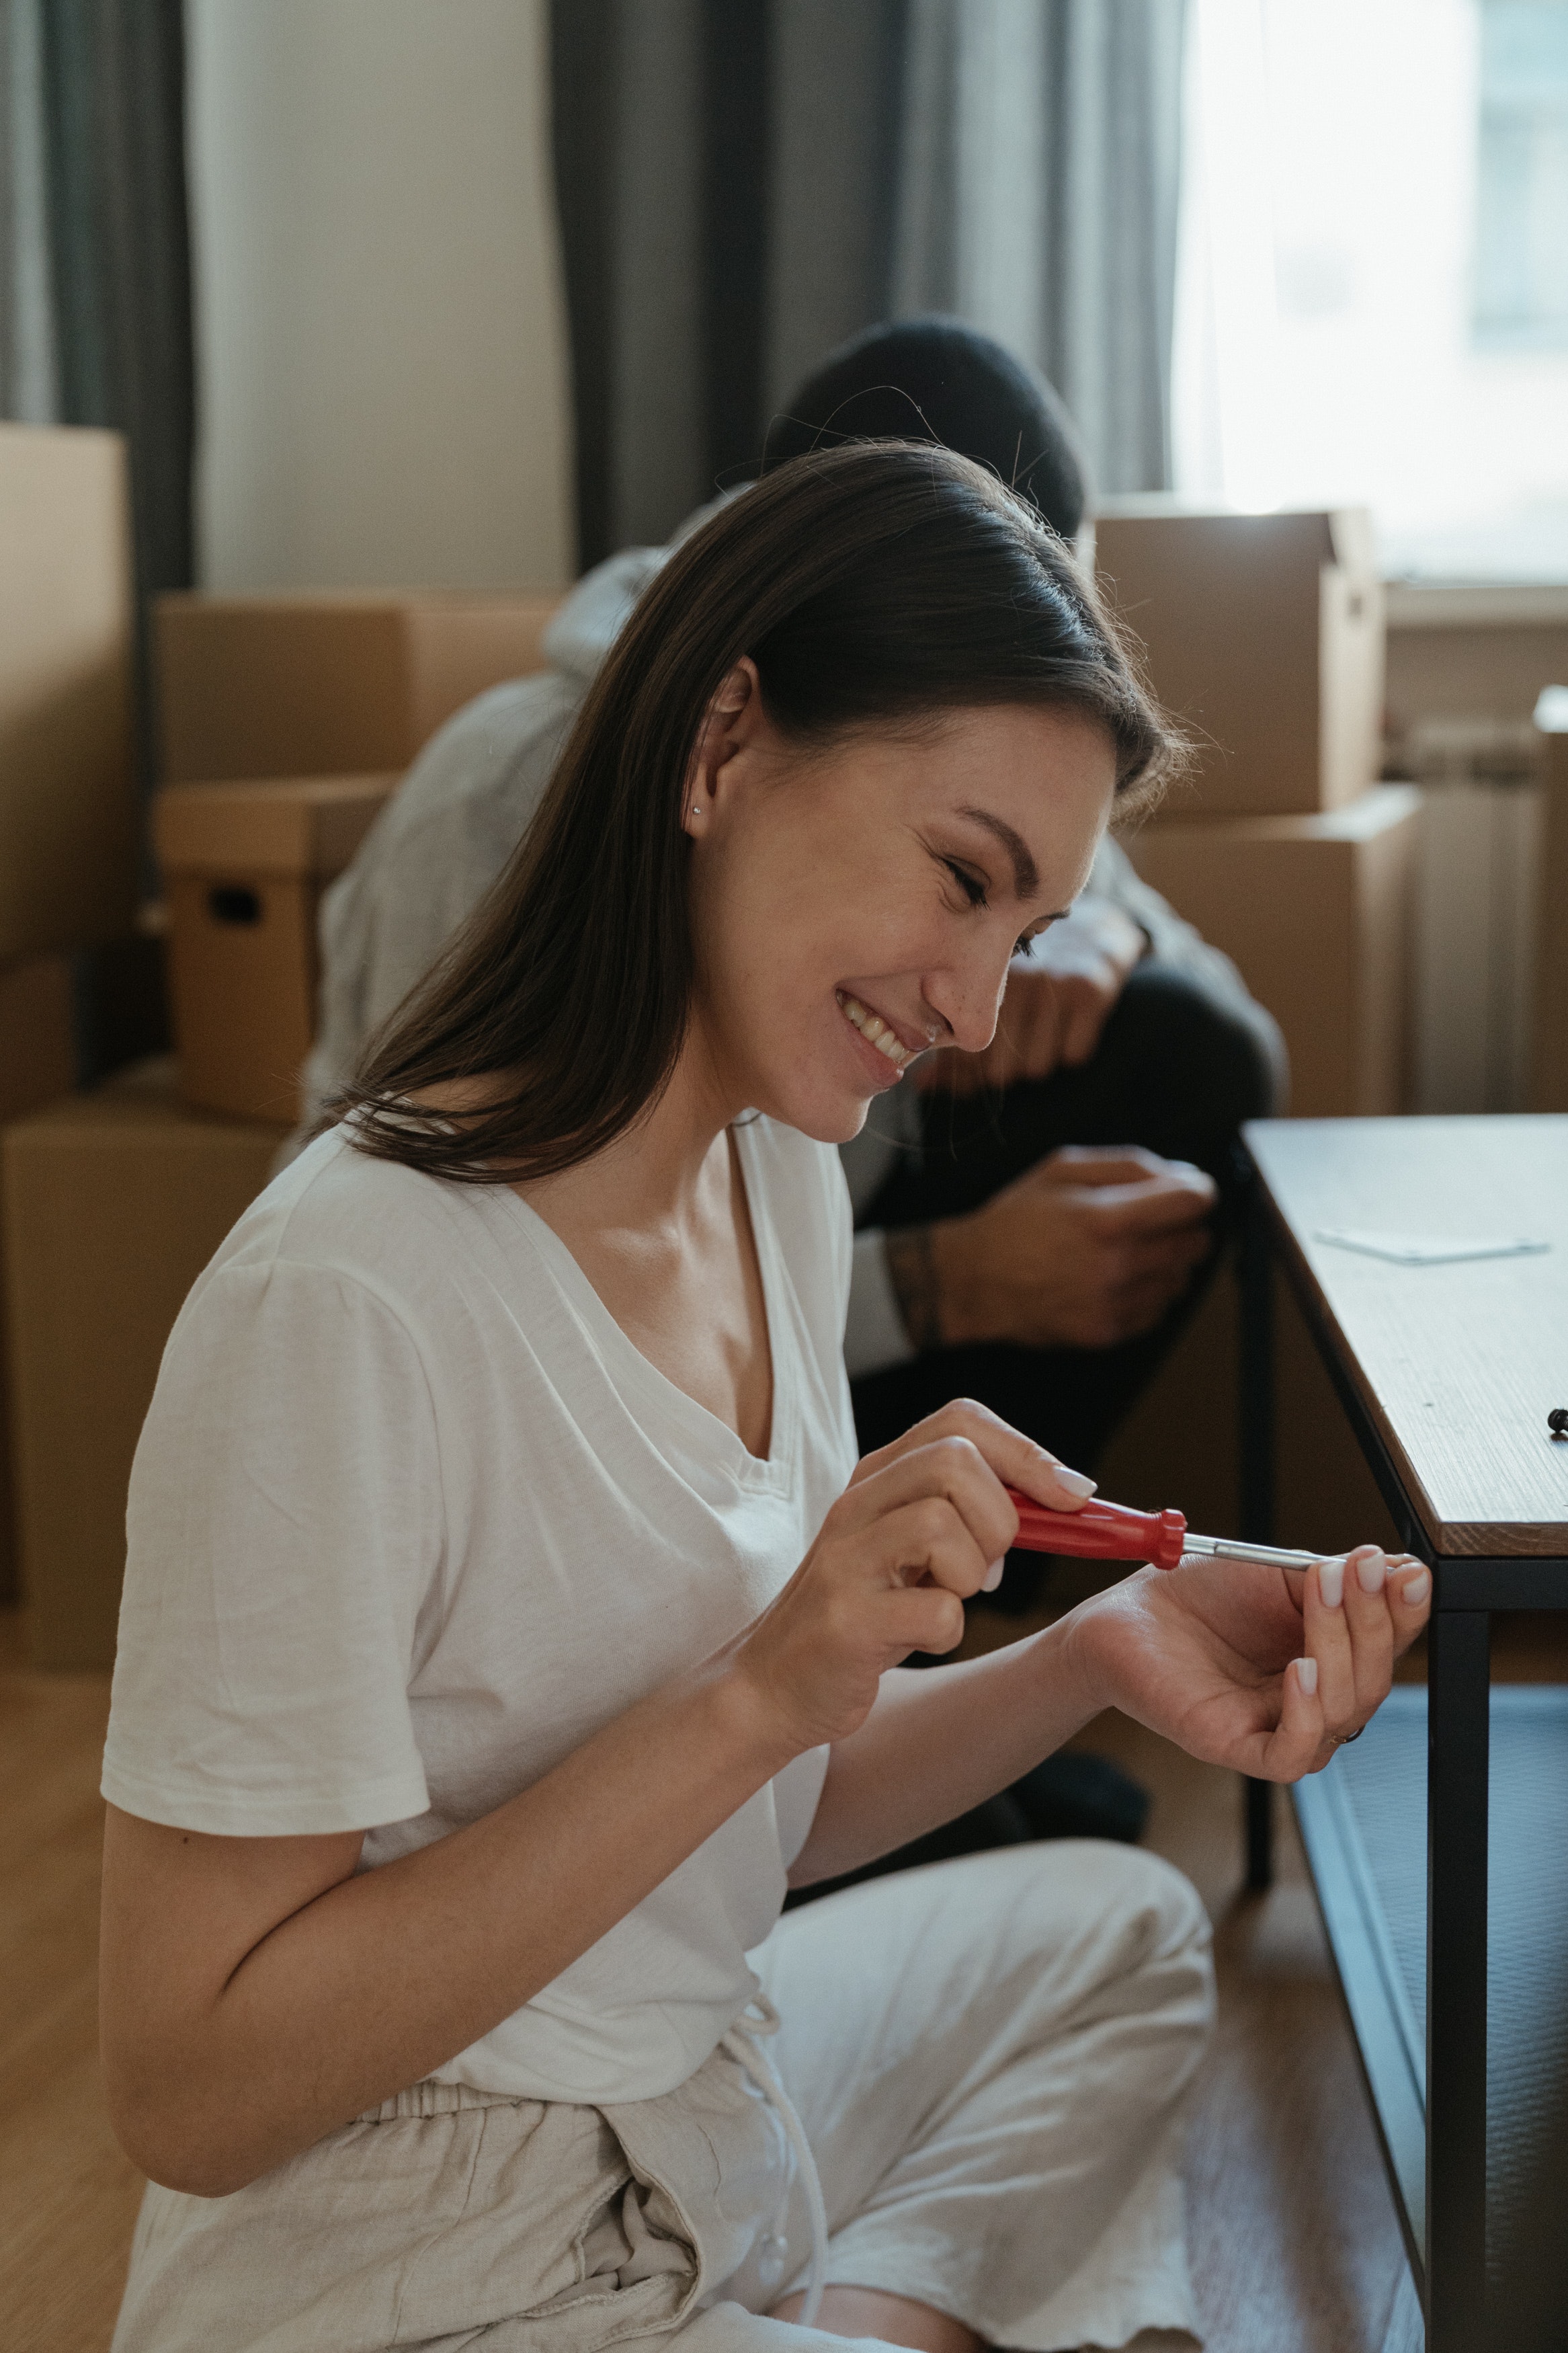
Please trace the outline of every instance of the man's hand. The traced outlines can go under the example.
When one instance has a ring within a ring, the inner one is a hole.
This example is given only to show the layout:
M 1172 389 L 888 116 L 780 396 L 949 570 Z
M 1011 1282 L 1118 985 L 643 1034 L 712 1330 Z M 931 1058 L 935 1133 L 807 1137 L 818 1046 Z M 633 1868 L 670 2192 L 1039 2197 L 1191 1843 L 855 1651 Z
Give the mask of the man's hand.
M 889 1267 L 916 1345 L 1007 1342 L 1029 1347 L 1107 1348 L 1151 1330 L 1181 1293 L 1212 1245 L 1205 1220 L 1217 1197 L 1212 1179 L 1191 1164 L 1165 1160 L 1137 1146 L 1100 1149 L 1069 1146 L 1058 1151 L 967 1216 L 889 1238 Z M 934 1295 L 928 1302 L 905 1299 L 905 1288 L 923 1273 Z
M 978 1055 L 952 1050 L 925 1056 L 914 1065 L 913 1081 L 922 1091 L 942 1091 L 960 1095 L 1045 1078 L 1060 1066 L 1076 1067 L 1090 1060 L 1129 975 L 1146 951 L 1146 937 L 1139 926 L 1113 902 L 1085 893 L 1064 918 L 1035 940 L 1027 957 L 1016 956 L 1008 967 L 1006 991 L 994 1040 Z

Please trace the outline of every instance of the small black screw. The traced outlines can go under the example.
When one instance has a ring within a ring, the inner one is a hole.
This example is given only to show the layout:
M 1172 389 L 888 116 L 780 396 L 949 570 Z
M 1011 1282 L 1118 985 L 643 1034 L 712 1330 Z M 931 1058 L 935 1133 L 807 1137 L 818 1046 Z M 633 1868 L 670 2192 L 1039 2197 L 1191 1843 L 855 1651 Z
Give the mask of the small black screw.
M 1548 1427 L 1553 1440 L 1560 1441 L 1568 1441 L 1568 1409 L 1559 1408 L 1549 1411 L 1547 1418 Z

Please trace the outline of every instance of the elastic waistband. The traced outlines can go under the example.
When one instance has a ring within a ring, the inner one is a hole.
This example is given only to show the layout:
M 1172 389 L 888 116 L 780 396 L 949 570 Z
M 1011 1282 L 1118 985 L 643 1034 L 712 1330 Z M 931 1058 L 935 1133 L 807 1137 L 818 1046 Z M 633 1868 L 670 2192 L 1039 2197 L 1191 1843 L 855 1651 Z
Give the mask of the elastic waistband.
M 465 2084 L 426 2079 L 388 2098 L 356 2119 L 358 2123 L 384 2123 L 404 2118 L 426 2118 L 467 2110 L 498 2107 L 542 2107 L 543 2103 L 526 2097 L 480 2090 Z

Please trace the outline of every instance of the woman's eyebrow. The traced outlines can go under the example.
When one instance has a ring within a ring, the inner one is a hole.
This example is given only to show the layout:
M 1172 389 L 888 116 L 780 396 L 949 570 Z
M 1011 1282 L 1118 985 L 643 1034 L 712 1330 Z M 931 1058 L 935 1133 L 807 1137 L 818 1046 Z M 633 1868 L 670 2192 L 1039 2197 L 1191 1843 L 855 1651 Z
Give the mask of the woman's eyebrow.
M 977 807 L 966 807 L 958 811 L 959 815 L 981 826 L 994 836 L 1006 851 L 1011 860 L 1016 894 L 1021 900 L 1036 896 L 1039 888 L 1039 876 L 1033 856 L 1022 838 L 1008 823 L 991 812 Z

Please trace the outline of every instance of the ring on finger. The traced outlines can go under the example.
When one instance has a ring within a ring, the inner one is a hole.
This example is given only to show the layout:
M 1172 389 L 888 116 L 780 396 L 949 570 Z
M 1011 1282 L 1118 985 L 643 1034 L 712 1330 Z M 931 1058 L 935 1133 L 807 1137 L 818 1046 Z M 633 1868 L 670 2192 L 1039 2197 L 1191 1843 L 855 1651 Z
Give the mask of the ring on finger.
M 1346 1745 L 1359 1738 L 1365 1728 L 1364 1724 L 1351 1734 L 1340 1736 L 1333 1736 L 1334 1745 Z

